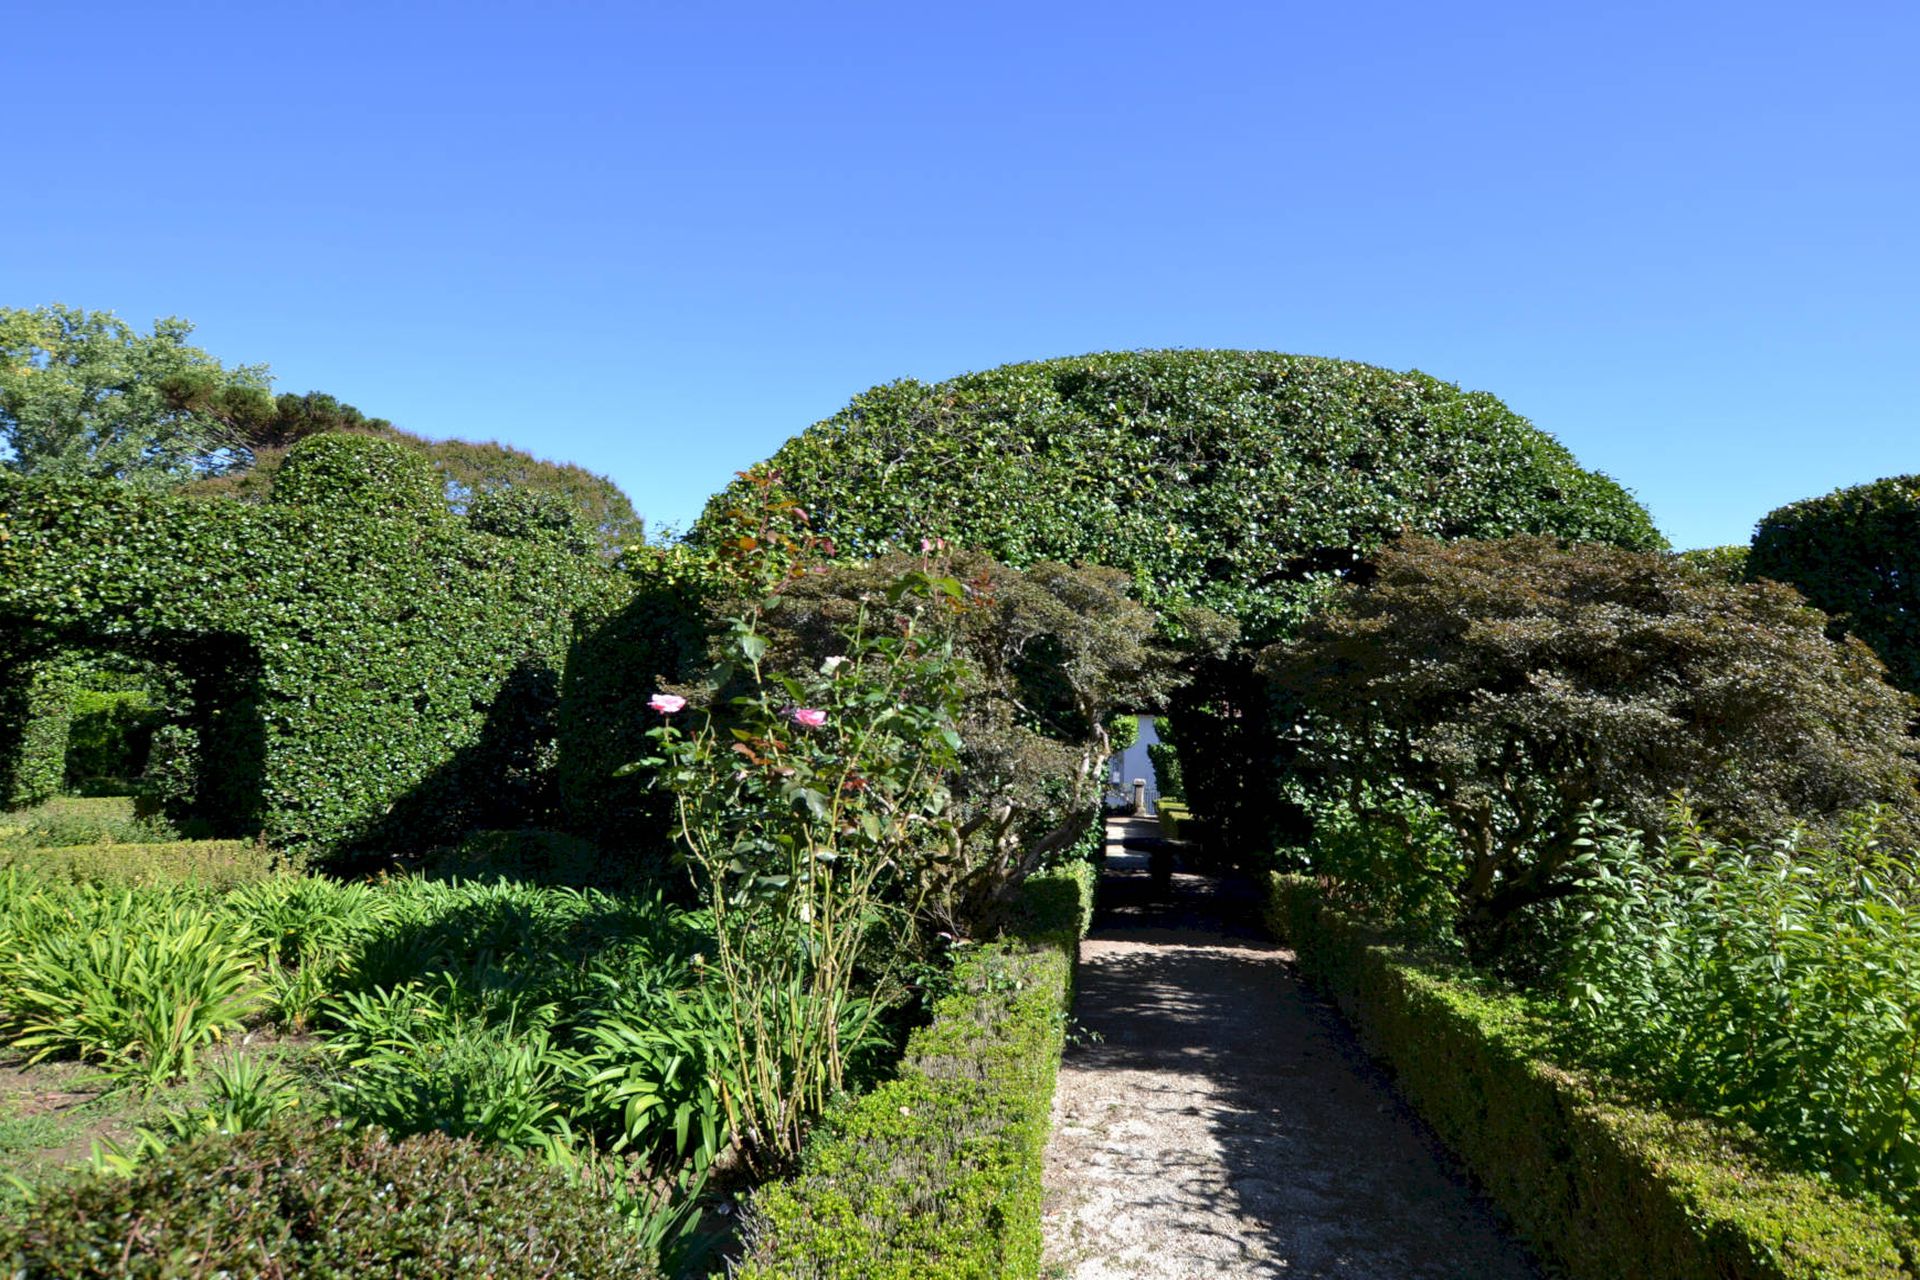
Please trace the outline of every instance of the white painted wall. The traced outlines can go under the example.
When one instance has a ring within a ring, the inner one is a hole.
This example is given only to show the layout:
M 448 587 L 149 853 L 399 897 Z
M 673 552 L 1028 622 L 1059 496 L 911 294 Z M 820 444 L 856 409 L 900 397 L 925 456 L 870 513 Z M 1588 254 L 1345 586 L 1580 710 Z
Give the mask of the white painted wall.
M 1153 811 L 1158 797 L 1157 783 L 1145 747 L 1159 741 L 1154 729 L 1152 716 L 1138 716 L 1139 728 L 1136 743 L 1109 761 L 1108 786 L 1125 801 L 1130 802 L 1132 794 L 1133 779 L 1145 779 L 1149 811 Z

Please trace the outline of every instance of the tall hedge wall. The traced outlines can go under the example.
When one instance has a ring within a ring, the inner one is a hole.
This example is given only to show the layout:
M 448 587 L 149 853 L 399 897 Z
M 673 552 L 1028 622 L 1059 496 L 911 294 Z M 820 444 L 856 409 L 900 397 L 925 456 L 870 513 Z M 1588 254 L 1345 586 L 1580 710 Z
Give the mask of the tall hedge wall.
M 0 809 L 25 808 L 39 803 L 56 794 L 63 783 L 76 688 L 69 667 L 56 658 L 0 664 L 0 770 Z
M 615 614 L 629 593 L 624 580 L 558 539 L 492 537 L 447 512 L 426 461 L 401 445 L 362 436 L 314 436 L 292 451 L 270 506 L 158 496 L 106 484 L 0 478 L 0 666 L 19 671 L 65 650 L 111 650 L 164 659 L 185 671 L 194 686 L 195 730 L 202 747 L 197 805 L 224 835 L 262 832 L 278 849 L 325 854 L 371 840 L 406 847 L 468 826 L 514 826 L 551 798 L 556 708 L 579 614 Z M 0 759 L 17 760 L 33 721 L 13 716 L 0 723 Z
M 943 535 L 1019 568 L 1042 560 L 1103 563 L 1131 571 L 1149 603 L 1197 602 L 1235 618 L 1260 640 L 1296 617 L 1313 584 L 1403 529 L 1448 538 L 1535 532 L 1649 548 L 1665 545 L 1643 509 L 1614 481 L 1580 468 L 1568 451 L 1489 394 L 1464 391 L 1425 375 L 1321 358 L 1243 351 L 1149 351 L 1092 355 L 1007 366 L 933 385 L 907 380 L 872 389 L 781 447 L 771 464 L 843 553 L 864 556 Z M 741 494 L 732 489 L 714 499 L 693 534 L 711 533 Z
M 1835 628 L 1853 633 L 1877 652 L 1888 669 L 1890 682 L 1920 695 L 1920 475 L 1907 475 L 1844 489 L 1777 509 L 1759 521 L 1746 564 L 1748 576 L 1778 580 L 1797 587 L 1812 604 L 1833 616 Z

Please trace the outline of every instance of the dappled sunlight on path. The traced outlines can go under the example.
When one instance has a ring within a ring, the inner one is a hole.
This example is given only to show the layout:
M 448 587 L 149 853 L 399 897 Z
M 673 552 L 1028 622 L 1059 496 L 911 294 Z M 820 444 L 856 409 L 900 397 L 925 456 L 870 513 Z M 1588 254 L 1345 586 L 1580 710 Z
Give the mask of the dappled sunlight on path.
M 1145 853 L 1112 847 L 1095 931 L 1084 945 L 1074 1042 L 1063 1063 L 1047 1160 L 1047 1275 L 1085 1280 L 1271 1276 L 1515 1280 L 1538 1275 L 1423 1127 L 1407 1112 L 1328 1007 L 1298 984 L 1289 953 L 1264 940 L 1251 883 L 1176 873 L 1155 884 Z M 1153 824 L 1114 823 L 1108 838 L 1152 839 Z

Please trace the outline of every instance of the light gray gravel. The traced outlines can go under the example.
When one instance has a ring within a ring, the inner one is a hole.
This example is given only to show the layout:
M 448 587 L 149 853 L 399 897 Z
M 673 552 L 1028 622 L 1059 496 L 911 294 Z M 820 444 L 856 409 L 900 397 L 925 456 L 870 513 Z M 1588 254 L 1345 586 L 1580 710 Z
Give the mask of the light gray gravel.
M 1366 1277 L 1370 1280 L 1519 1280 L 1540 1275 L 1430 1134 L 1397 1098 L 1330 1008 L 1300 985 L 1288 952 L 1261 938 L 1250 884 L 1177 874 L 1156 891 L 1142 855 L 1111 848 L 1100 919 L 1083 949 L 1075 1033 L 1060 1075 L 1046 1160 L 1047 1277 L 1081 1280 L 1197 1280 L 1202 1277 Z M 1109 840 L 1154 836 L 1153 824 L 1112 824 Z

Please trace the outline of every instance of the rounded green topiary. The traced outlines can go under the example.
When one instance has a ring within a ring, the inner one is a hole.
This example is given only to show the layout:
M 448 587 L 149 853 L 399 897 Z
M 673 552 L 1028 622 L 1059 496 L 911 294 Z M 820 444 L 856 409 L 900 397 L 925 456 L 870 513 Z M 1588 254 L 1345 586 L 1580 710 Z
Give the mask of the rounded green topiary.
M 152 1157 L 127 1176 L 83 1175 L 42 1191 L 18 1218 L 0 1222 L 0 1258 L 14 1275 L 67 1277 L 182 1276 L 420 1277 L 641 1278 L 657 1274 L 648 1251 L 614 1207 L 528 1157 L 434 1134 L 394 1143 L 376 1129 L 349 1129 L 336 1122 L 293 1120 L 236 1136 L 211 1135 Z
M 325 508 L 366 517 L 410 517 L 423 519 L 446 514 L 444 483 L 421 453 L 395 441 L 354 434 L 326 434 L 306 438 L 290 451 L 275 478 L 271 497 L 274 504 Z
M 1777 580 L 1797 587 L 1809 602 L 1834 617 L 1835 629 L 1853 633 L 1875 650 L 1886 665 L 1891 683 L 1920 694 L 1920 474 L 1888 478 L 1791 504 L 1771 512 L 1759 522 L 1746 566 L 1749 576 Z
M 1040 561 L 1097 562 L 1127 569 L 1151 603 L 1197 602 L 1239 619 L 1256 639 L 1289 629 L 1323 581 L 1401 531 L 1447 538 L 1539 533 L 1646 548 L 1665 546 L 1644 510 L 1615 482 L 1579 467 L 1567 450 L 1494 398 L 1427 377 L 1343 361 L 1262 352 L 1177 350 L 1102 354 L 1006 366 L 931 386 L 909 380 L 875 388 L 781 447 L 770 464 L 843 554 L 864 557 L 942 535 L 1019 568 Z M 713 500 L 693 537 L 716 537 L 725 511 L 744 496 L 737 486 Z

